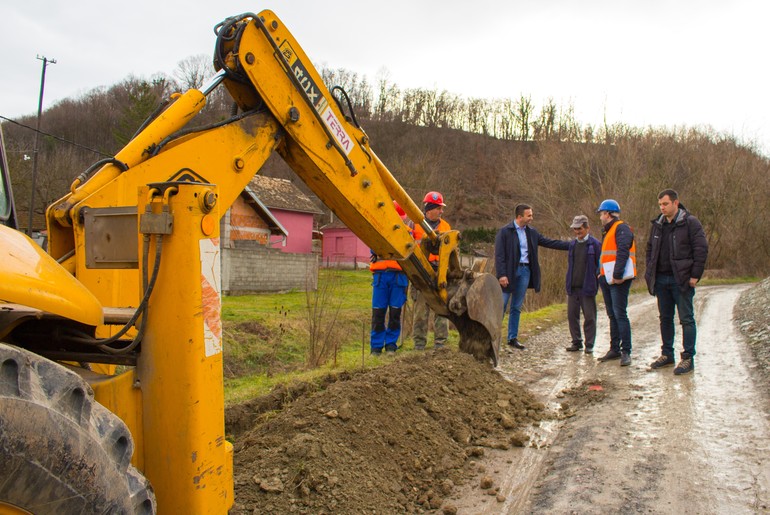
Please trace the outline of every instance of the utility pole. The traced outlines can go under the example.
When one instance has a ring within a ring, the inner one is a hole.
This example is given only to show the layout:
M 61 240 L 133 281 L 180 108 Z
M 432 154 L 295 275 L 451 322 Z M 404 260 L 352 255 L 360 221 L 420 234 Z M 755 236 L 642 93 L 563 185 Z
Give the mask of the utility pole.
M 37 59 L 43 61 L 39 98 L 33 156 L 33 164 L 30 205 L 29 206 L 27 235 L 31 237 L 33 228 L 33 216 L 35 197 L 36 180 L 38 159 L 38 147 L 42 109 L 44 90 L 46 70 L 48 64 L 56 64 L 56 60 L 48 58 L 44 56 L 42 57 L 38 55 Z

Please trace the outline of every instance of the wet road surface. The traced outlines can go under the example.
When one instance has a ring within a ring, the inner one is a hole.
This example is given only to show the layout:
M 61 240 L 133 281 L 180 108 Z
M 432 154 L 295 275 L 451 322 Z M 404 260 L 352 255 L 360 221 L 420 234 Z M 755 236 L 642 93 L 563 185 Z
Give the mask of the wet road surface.
M 486 466 L 499 485 L 502 500 L 466 493 L 458 504 L 458 513 L 712 513 L 717 514 L 770 513 L 770 403 L 751 375 L 747 348 L 732 320 L 733 307 L 745 286 L 698 287 L 695 298 L 698 334 L 695 372 L 684 376 L 674 376 L 672 367 L 650 372 L 648 366 L 660 353 L 659 323 L 655 298 L 644 294 L 633 296 L 629 311 L 633 334 L 633 365 L 621 368 L 618 361 L 600 363 L 595 359 L 607 350 L 609 338 L 606 316 L 600 307 L 596 355 L 565 352 L 569 340 L 566 324 L 532 340 L 528 351 L 504 354 L 500 367 L 502 373 L 526 385 L 552 408 L 558 411 L 564 389 L 592 383 L 601 384 L 608 397 L 598 403 L 582 407 L 575 417 L 545 423 L 533 431 L 533 447 L 489 453 Z M 676 358 L 681 351 L 681 333 L 677 322 Z

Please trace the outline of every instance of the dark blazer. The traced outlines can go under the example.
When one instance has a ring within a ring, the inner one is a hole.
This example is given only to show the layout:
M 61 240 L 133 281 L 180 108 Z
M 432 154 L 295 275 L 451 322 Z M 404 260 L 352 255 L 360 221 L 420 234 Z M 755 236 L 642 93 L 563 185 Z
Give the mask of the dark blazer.
M 520 259 L 520 250 L 518 234 L 513 220 L 498 231 L 495 242 L 495 265 L 496 275 L 498 279 L 504 276 L 508 277 L 509 285 L 502 290 L 509 293 L 513 293 L 513 285 Z M 527 288 L 532 288 L 539 293 L 541 285 L 541 276 L 538 258 L 538 246 L 541 246 L 558 250 L 569 250 L 569 241 L 551 239 L 539 234 L 537 230 L 527 225 L 525 229 L 527 237 L 528 252 L 530 267 L 530 282 Z
M 700 279 L 703 274 L 708 254 L 708 243 L 702 226 L 699 220 L 693 216 L 680 204 L 680 208 L 673 222 L 674 227 L 671 233 L 671 241 L 669 247 L 671 251 L 671 256 L 660 256 L 660 241 L 664 216 L 662 215 L 652 220 L 650 234 L 646 246 L 646 264 L 645 277 L 650 294 L 654 296 L 654 289 L 658 259 L 669 259 L 675 279 L 681 291 L 685 292 L 689 287 L 689 278 L 695 278 Z
M 593 236 L 589 234 L 588 238 L 585 276 L 580 294 L 582 296 L 595 296 L 598 291 L 598 270 L 599 260 L 601 253 L 601 242 Z M 569 296 L 571 293 L 571 286 L 574 261 L 574 251 L 577 240 L 576 238 L 569 242 L 568 266 L 566 278 L 566 291 Z

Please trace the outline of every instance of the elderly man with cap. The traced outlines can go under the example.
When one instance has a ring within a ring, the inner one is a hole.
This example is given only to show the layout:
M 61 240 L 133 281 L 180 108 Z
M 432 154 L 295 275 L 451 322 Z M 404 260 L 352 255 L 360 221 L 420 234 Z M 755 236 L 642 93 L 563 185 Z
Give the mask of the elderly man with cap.
M 569 243 L 568 256 L 568 266 L 566 275 L 567 309 L 568 320 L 572 343 L 566 350 L 572 352 L 583 350 L 583 338 L 581 334 L 580 319 L 581 309 L 584 317 L 583 328 L 585 339 L 585 353 L 589 354 L 593 352 L 596 334 L 596 297 L 598 290 L 598 284 L 597 280 L 601 243 L 589 233 L 589 219 L 584 215 L 574 216 L 571 227 L 576 238 Z
M 603 226 L 603 236 L 600 260 L 599 283 L 603 296 L 610 327 L 610 350 L 598 360 L 604 362 L 620 358 L 620 366 L 631 366 L 631 353 L 632 349 L 630 321 L 627 312 L 628 299 L 632 281 L 636 276 L 636 247 L 634 234 L 630 226 L 619 219 L 620 213 L 619 203 L 612 199 L 606 199 L 596 208 Z
M 413 341 L 415 350 L 424 350 L 427 342 L 428 323 L 431 311 L 429 306 L 417 289 L 412 288 L 412 297 L 414 301 Z M 450 225 L 442 219 L 443 209 L 446 205 L 441 192 L 431 191 L 426 194 L 423 200 L 425 219 L 429 226 L 436 232 L 440 233 L 451 230 Z M 442 348 L 446 343 L 448 336 L 448 318 L 436 315 L 434 321 L 434 349 Z M 414 224 L 413 235 L 418 245 L 426 234 L 420 225 Z M 428 258 L 434 269 L 438 269 L 438 255 L 430 254 Z

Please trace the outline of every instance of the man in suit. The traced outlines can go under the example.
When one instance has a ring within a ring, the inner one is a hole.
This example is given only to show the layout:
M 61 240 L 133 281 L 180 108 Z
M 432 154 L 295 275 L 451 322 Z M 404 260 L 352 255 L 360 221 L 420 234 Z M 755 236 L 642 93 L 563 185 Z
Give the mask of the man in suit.
M 518 204 L 515 209 L 515 219 L 498 231 L 495 243 L 495 260 L 496 274 L 502 289 L 504 313 L 510 300 L 510 308 L 508 324 L 508 345 L 519 350 L 527 349 L 518 339 L 519 320 L 527 289 L 533 289 L 538 293 L 541 285 L 541 276 L 538 258 L 538 246 L 567 251 L 570 242 L 551 239 L 541 235 L 535 228 L 530 226 L 533 219 L 533 210 L 528 204 Z

